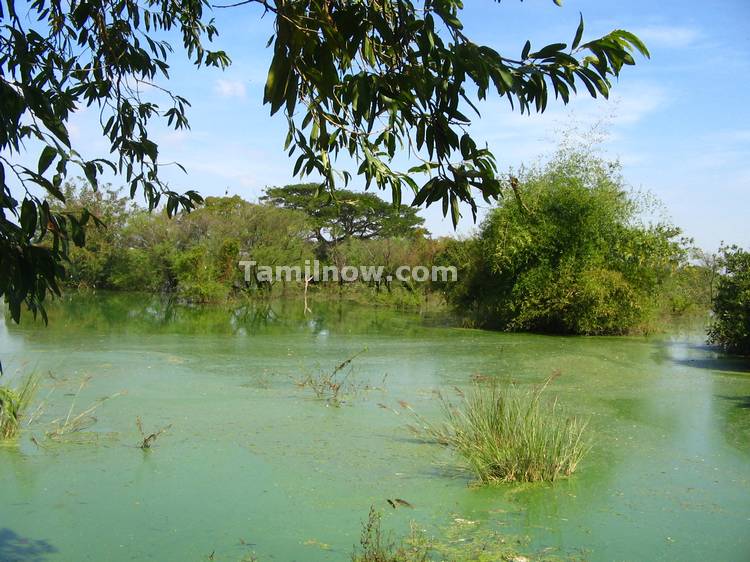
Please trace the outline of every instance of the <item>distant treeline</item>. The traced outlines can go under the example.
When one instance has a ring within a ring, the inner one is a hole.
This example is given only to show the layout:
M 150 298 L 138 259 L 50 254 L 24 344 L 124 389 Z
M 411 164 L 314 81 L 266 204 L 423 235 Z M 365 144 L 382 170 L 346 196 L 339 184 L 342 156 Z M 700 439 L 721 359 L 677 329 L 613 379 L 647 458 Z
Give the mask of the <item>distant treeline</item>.
M 432 265 L 447 241 L 431 238 L 423 226 L 424 220 L 410 207 L 395 208 L 375 195 L 341 190 L 334 201 L 316 196 L 317 186 L 311 183 L 268 189 L 260 203 L 251 203 L 239 197 L 208 197 L 198 210 L 171 218 L 162 212 L 150 213 L 136 206 L 117 190 L 99 188 L 95 191 L 83 182 L 65 187 L 66 206 L 69 210 L 87 208 L 105 224 L 106 228 L 89 227 L 84 248 L 72 247 L 66 278 L 71 287 L 171 293 L 189 302 L 215 302 L 238 296 L 261 296 L 300 291 L 300 284 L 284 280 L 245 278 L 245 269 L 238 264 L 242 260 L 252 260 L 264 266 L 299 266 L 318 259 L 322 265 L 349 266 L 372 265 L 383 266 L 383 277 L 394 276 L 398 266 Z M 349 297 L 377 295 L 384 302 L 418 305 L 435 288 L 383 280 L 365 285 L 340 283 L 327 287 L 311 287 L 313 291 L 327 290 L 332 294 L 345 293 Z
M 373 194 L 341 190 L 334 199 L 318 193 L 313 183 L 267 189 L 258 204 L 237 197 L 209 197 L 198 210 L 169 219 L 163 212 L 146 212 L 115 190 L 68 184 L 65 191 L 67 209 L 87 208 L 108 227 L 88 229 L 85 247 L 72 249 L 66 281 L 74 287 L 171 293 L 188 302 L 211 302 L 300 291 L 303 284 L 246 279 L 238 261 L 249 259 L 265 265 L 302 265 L 307 260 L 338 266 L 378 265 L 390 276 L 400 266 L 457 266 L 457 282 L 362 281 L 309 287 L 313 292 L 414 306 L 431 297 L 457 309 L 470 324 L 501 329 L 583 334 L 615 334 L 646 330 L 661 315 L 708 309 L 718 281 L 720 265 L 715 257 L 694 252 L 677 228 L 665 222 L 647 223 L 641 218 L 653 212 L 653 203 L 628 191 L 616 165 L 576 151 L 561 152 L 543 168 L 527 170 L 510 179 L 501 205 L 490 211 L 475 235 L 464 238 L 432 238 L 414 209 L 405 205 L 397 209 Z

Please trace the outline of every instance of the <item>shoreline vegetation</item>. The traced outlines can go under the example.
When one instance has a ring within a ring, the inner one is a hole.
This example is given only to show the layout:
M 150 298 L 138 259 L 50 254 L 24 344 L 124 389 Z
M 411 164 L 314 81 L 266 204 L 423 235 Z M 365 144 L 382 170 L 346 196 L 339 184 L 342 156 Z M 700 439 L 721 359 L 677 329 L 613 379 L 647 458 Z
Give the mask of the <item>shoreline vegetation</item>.
M 616 164 L 578 150 L 563 147 L 546 166 L 519 171 L 510 194 L 489 212 L 475 233 L 464 237 L 432 237 L 413 207 L 395 207 L 370 193 L 343 191 L 336 201 L 317 197 L 314 183 L 270 188 L 257 204 L 234 197 L 210 197 L 195 211 L 170 218 L 163 212 L 149 212 L 139 208 L 117 190 L 67 184 L 65 212 L 88 207 L 107 227 L 89 229 L 85 247 L 71 247 L 65 280 L 68 289 L 158 293 L 182 303 L 227 303 L 295 296 L 311 299 L 340 299 L 407 309 L 445 308 L 459 315 L 465 326 L 500 330 L 573 335 L 608 335 L 641 334 L 656 331 L 672 316 L 706 315 L 716 290 L 721 266 L 716 257 L 696 250 L 669 221 L 648 222 L 644 217 L 663 214 L 658 202 L 629 190 Z M 311 261 L 341 268 L 382 266 L 384 279 L 321 283 L 262 279 L 239 264 L 245 259 L 266 266 L 302 267 Z M 397 281 L 396 270 L 400 267 L 456 267 L 458 280 Z

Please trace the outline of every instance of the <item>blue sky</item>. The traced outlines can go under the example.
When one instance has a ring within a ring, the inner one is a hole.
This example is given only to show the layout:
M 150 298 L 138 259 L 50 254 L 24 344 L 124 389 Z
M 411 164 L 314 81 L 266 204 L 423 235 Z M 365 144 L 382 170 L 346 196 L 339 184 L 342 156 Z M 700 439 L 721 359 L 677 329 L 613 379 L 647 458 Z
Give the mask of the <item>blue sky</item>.
M 697 1 L 675 0 L 566 0 L 560 9 L 548 0 L 505 0 L 499 5 L 490 0 L 465 0 L 464 20 L 468 35 L 508 56 L 518 54 L 526 38 L 536 46 L 573 39 L 580 11 L 586 22 L 586 37 L 593 38 L 618 27 L 633 31 L 646 42 L 652 54 L 651 60 L 639 60 L 637 67 L 625 69 L 609 100 L 595 101 L 581 95 L 568 106 L 553 103 L 544 115 L 522 116 L 511 111 L 506 102 L 491 99 L 481 106 L 482 118 L 472 127 L 477 137 L 487 139 L 502 169 L 538 162 L 553 151 L 560 133 L 575 124 L 583 130 L 603 120 L 609 124 L 609 134 L 603 146 L 606 156 L 621 160 L 626 181 L 634 188 L 648 190 L 663 201 L 668 216 L 702 247 L 715 250 L 722 241 L 750 247 L 750 107 L 747 102 L 750 83 L 750 3 L 745 0 Z M 198 70 L 173 58 L 171 87 L 191 100 L 191 130 L 176 132 L 160 128 L 155 131 L 162 161 L 178 160 L 189 169 L 187 177 L 175 169 L 166 173 L 174 189 L 196 188 L 204 195 L 237 194 L 254 201 L 266 186 L 292 183 L 292 164 L 282 149 L 287 126 L 282 116 L 271 118 L 262 103 L 262 92 L 271 51 L 264 48 L 271 31 L 271 18 L 260 19 L 261 10 L 253 5 L 216 12 L 220 36 L 215 43 L 228 52 L 234 61 L 228 71 Z M 73 118 L 72 136 L 87 157 L 100 154 L 106 146 L 97 133 L 93 112 L 82 111 Z M 436 207 L 423 212 L 429 229 L 436 235 L 453 233 L 452 226 Z M 463 235 L 475 228 L 467 212 L 458 230 Z

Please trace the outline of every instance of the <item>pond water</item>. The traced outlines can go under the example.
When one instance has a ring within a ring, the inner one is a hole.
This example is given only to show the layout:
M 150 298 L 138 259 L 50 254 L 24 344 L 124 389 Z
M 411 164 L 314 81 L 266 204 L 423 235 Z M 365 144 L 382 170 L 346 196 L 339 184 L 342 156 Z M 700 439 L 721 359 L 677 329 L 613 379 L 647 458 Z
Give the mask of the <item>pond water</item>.
M 25 317 L 21 325 L 0 324 L 0 351 L 6 383 L 23 372 L 37 371 L 42 377 L 33 410 L 42 402 L 38 417 L 16 445 L 0 447 L 0 560 L 101 561 L 281 560 L 349 560 L 371 505 L 383 512 L 383 524 L 396 537 L 408 534 L 410 523 L 458 551 L 486 543 L 488 561 L 508 545 L 531 559 L 750 561 L 750 369 L 746 363 L 724 359 L 702 346 L 700 333 L 646 338 L 575 338 L 495 333 L 451 327 L 446 318 L 343 304 L 316 304 L 304 315 L 302 303 L 294 301 L 234 308 L 185 308 L 140 295 L 71 297 L 51 308 L 48 328 Z M 562 373 L 550 390 L 570 412 L 588 419 L 593 448 L 572 478 L 547 485 L 476 487 L 449 450 L 417 440 L 407 427 L 415 422 L 410 408 L 427 418 L 439 420 L 440 404 L 435 392 L 468 387 L 476 375 L 511 379 L 520 384 L 537 384 L 557 369 Z M 312 390 L 296 383 L 305 376 L 325 373 L 359 352 L 346 369 L 351 388 L 338 407 L 316 398 Z M 118 394 L 98 405 L 83 429 L 52 440 L 46 437 L 56 418 L 74 418 L 101 398 Z M 171 425 L 147 451 L 140 450 L 139 416 L 147 433 Z M 414 507 L 390 508 L 387 498 L 404 498 Z

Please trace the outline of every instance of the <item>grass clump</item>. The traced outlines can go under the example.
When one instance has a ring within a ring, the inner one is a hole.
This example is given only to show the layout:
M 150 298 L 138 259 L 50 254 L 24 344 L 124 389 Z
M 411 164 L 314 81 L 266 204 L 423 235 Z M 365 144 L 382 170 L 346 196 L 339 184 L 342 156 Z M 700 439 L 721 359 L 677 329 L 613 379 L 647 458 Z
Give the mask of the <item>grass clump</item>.
M 558 405 L 557 400 L 549 401 L 542 397 L 549 384 L 558 375 L 553 375 L 540 386 L 530 390 L 519 388 L 512 384 L 502 387 L 495 381 L 484 387 L 477 384 L 466 394 L 460 391 L 461 403 L 457 407 L 443 397 L 445 420 L 441 425 L 423 424 L 428 435 L 438 442 L 449 446 L 464 458 L 481 483 L 554 481 L 572 474 L 589 448 L 584 438 L 586 423 L 574 417 L 567 416 Z
M 17 391 L 4 386 L 0 386 L 0 440 L 9 440 L 15 437 L 20 429 L 22 418 L 32 398 L 37 385 L 37 379 L 32 376 L 28 376 L 22 386 Z

